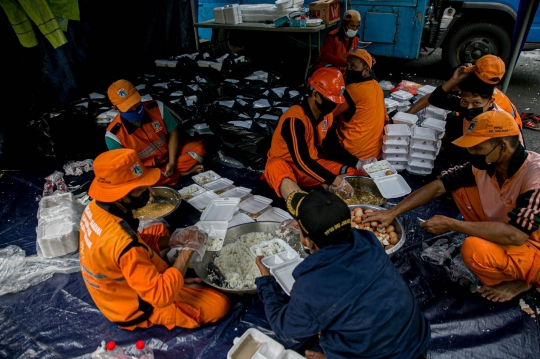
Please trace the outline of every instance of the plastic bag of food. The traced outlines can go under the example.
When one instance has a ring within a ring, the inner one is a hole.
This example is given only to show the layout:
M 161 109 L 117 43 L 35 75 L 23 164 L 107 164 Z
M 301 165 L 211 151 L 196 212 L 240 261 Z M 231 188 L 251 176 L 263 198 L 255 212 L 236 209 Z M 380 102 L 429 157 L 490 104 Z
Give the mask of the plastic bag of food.
M 421 258 L 425 261 L 429 263 L 440 265 L 447 259 L 451 259 L 451 253 L 454 251 L 455 247 L 454 245 L 448 245 L 448 238 L 442 238 L 438 240 L 430 247 L 425 243 L 422 243 L 423 250 L 421 254 Z
M 390 89 L 391 92 L 396 92 L 394 91 L 402 90 L 410 93 L 414 95 L 417 95 L 417 89 L 423 86 L 423 85 L 410 81 L 404 80 L 399 83 L 395 88 Z

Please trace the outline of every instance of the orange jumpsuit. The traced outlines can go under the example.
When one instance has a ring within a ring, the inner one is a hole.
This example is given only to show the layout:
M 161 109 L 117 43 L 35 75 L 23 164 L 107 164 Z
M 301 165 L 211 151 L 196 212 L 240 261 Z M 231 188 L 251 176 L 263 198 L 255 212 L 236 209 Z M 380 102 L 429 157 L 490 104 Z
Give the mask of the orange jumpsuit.
M 80 256 L 81 272 L 87 288 L 96 305 L 106 318 L 124 329 L 146 328 L 156 325 L 165 325 L 169 330 L 176 326 L 187 328 L 196 328 L 206 323 L 217 321 L 225 315 L 229 308 L 229 302 L 226 296 L 209 288 L 199 289 L 184 287 L 184 279 L 177 269 L 169 268 L 156 252 L 159 236 L 168 235 L 168 231 L 162 226 L 151 227 L 141 236 L 136 231 L 139 221 L 120 211 L 115 205 L 92 201 L 86 208 L 81 218 L 80 231 Z
M 163 173 L 169 161 L 168 136 L 167 129 L 162 117 L 157 101 L 142 102 L 145 109 L 145 114 L 139 128 L 128 121 L 122 120 L 119 113 L 115 118 L 108 126 L 106 136 L 112 138 L 126 148 L 134 149 L 136 151 L 146 167 L 155 167 L 160 168 Z M 201 142 L 195 141 L 183 143 L 183 145 L 179 144 L 180 149 L 174 173 L 169 178 L 162 175 L 156 185 L 161 186 L 167 186 L 176 184 L 182 172 L 187 172 L 194 166 L 201 162 L 206 152 L 204 145 Z
M 367 77 L 364 81 L 347 85 L 345 95 L 346 102 L 338 106 L 334 111 L 334 116 L 338 119 L 337 128 L 337 135 L 342 146 L 350 153 L 358 159 L 366 159 L 371 157 L 380 158 L 382 153 L 383 129 L 388 120 L 384 98 L 384 94 L 378 82 Z
M 342 29 L 335 29 L 327 34 L 320 51 L 320 53 L 313 66 L 313 71 L 330 65 L 344 71 L 346 61 L 339 57 L 340 54 L 356 50 L 359 42 L 359 36 L 355 35 L 352 39 L 348 37 L 344 34 Z
M 447 190 L 451 190 L 455 202 L 466 221 L 503 222 L 514 226 L 529 235 L 529 240 L 520 246 L 498 244 L 478 237 L 467 237 L 462 245 L 461 252 L 464 262 L 479 278 L 483 284 L 493 286 L 505 281 L 521 281 L 540 287 L 540 172 L 540 155 L 526 151 L 521 146 L 514 156 L 510 166 L 507 181 L 500 188 L 495 176 L 491 177 L 487 172 L 476 169 L 470 163 L 456 167 L 443 173 L 441 178 Z
M 324 183 L 331 185 L 338 174 L 353 175 L 363 174 L 355 169 L 334 161 L 325 160 L 318 157 L 317 147 L 321 145 L 326 133 L 332 127 L 333 117 L 331 113 L 317 123 L 314 118 L 306 100 L 303 104 L 292 106 L 281 116 L 273 136 L 270 149 L 268 153 L 268 160 L 262 177 L 273 188 L 277 195 L 281 197 L 279 188 L 283 179 L 289 178 L 302 187 L 314 187 Z

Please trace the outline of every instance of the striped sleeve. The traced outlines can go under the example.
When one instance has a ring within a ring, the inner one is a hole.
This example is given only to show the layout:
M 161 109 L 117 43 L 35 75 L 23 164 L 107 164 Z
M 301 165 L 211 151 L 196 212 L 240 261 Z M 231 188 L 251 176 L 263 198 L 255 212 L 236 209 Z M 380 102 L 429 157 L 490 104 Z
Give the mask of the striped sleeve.
M 460 188 L 465 187 L 476 186 L 476 182 L 474 174 L 472 170 L 472 164 L 469 162 L 463 165 L 459 165 L 442 172 L 439 178 L 442 181 L 446 191 L 451 192 Z
M 510 224 L 529 235 L 538 230 L 540 226 L 540 187 L 523 193 L 516 199 L 516 206 L 512 211 L 508 213 L 510 220 L 509 224 Z
M 292 158 L 294 163 L 298 168 L 317 181 L 330 185 L 335 181 L 336 176 L 319 164 L 316 160 L 311 158 L 307 144 L 305 140 L 305 127 L 302 121 L 295 118 L 286 118 L 282 126 L 281 134 L 287 145 L 288 150 Z

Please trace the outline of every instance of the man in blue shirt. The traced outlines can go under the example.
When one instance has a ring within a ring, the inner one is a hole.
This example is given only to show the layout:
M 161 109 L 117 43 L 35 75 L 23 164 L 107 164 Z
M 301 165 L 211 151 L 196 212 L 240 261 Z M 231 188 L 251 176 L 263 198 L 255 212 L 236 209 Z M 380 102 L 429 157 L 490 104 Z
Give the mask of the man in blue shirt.
M 301 244 L 312 253 L 293 270 L 295 282 L 288 297 L 258 257 L 257 262 L 262 276 L 256 279 L 259 296 L 264 304 L 266 316 L 277 337 L 308 338 L 318 334 L 323 353 L 306 351 L 306 358 L 387 358 L 412 359 L 425 357 L 430 338 L 430 324 L 421 312 L 411 291 L 390 260 L 377 238 L 369 231 L 352 229 L 350 212 L 346 204 L 334 194 L 318 190 L 310 192 L 294 191 L 287 198 L 287 209 L 299 223 Z

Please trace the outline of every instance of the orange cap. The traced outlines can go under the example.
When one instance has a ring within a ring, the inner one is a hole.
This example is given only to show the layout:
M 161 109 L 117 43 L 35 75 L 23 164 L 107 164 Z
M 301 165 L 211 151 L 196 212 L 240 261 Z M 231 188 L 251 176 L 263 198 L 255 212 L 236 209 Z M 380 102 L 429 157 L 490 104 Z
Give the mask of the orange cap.
M 518 126 L 512 116 L 506 112 L 501 110 L 492 110 L 483 113 L 473 119 L 466 134 L 453 141 L 452 143 L 460 147 L 467 148 L 472 147 L 492 138 L 495 138 L 520 135 L 520 132 Z
M 89 189 L 88 194 L 91 198 L 108 203 L 117 201 L 128 194 L 133 190 L 139 187 L 154 185 L 160 179 L 161 171 L 156 168 L 147 168 L 143 165 L 136 152 L 131 149 L 116 149 L 100 154 L 93 163 L 95 177 Z
M 366 50 L 362 49 L 357 49 L 356 51 L 349 53 L 350 52 L 340 54 L 339 57 L 345 60 L 350 56 L 354 56 L 364 61 L 368 66 L 371 70 L 372 64 L 372 57 Z
M 355 10 L 347 10 L 344 14 L 343 18 L 344 20 L 353 21 L 361 21 L 361 16 L 359 12 Z
M 505 73 L 505 64 L 503 60 L 499 57 L 492 55 L 485 55 L 476 61 L 476 64 L 465 69 L 464 70 L 465 73 L 473 72 L 474 71 L 478 78 L 484 82 L 490 84 L 494 85 L 500 82 Z
M 313 73 L 313 74 L 308 80 L 309 85 L 326 98 L 334 103 L 341 104 L 345 102 L 343 94 L 345 90 L 345 82 L 342 73 L 335 68 L 328 67 L 319 69 Z
M 108 96 L 113 105 L 114 105 L 122 112 L 126 112 L 133 106 L 141 101 L 141 96 L 135 88 L 129 81 L 125 80 L 118 80 L 111 85 L 108 89 Z

